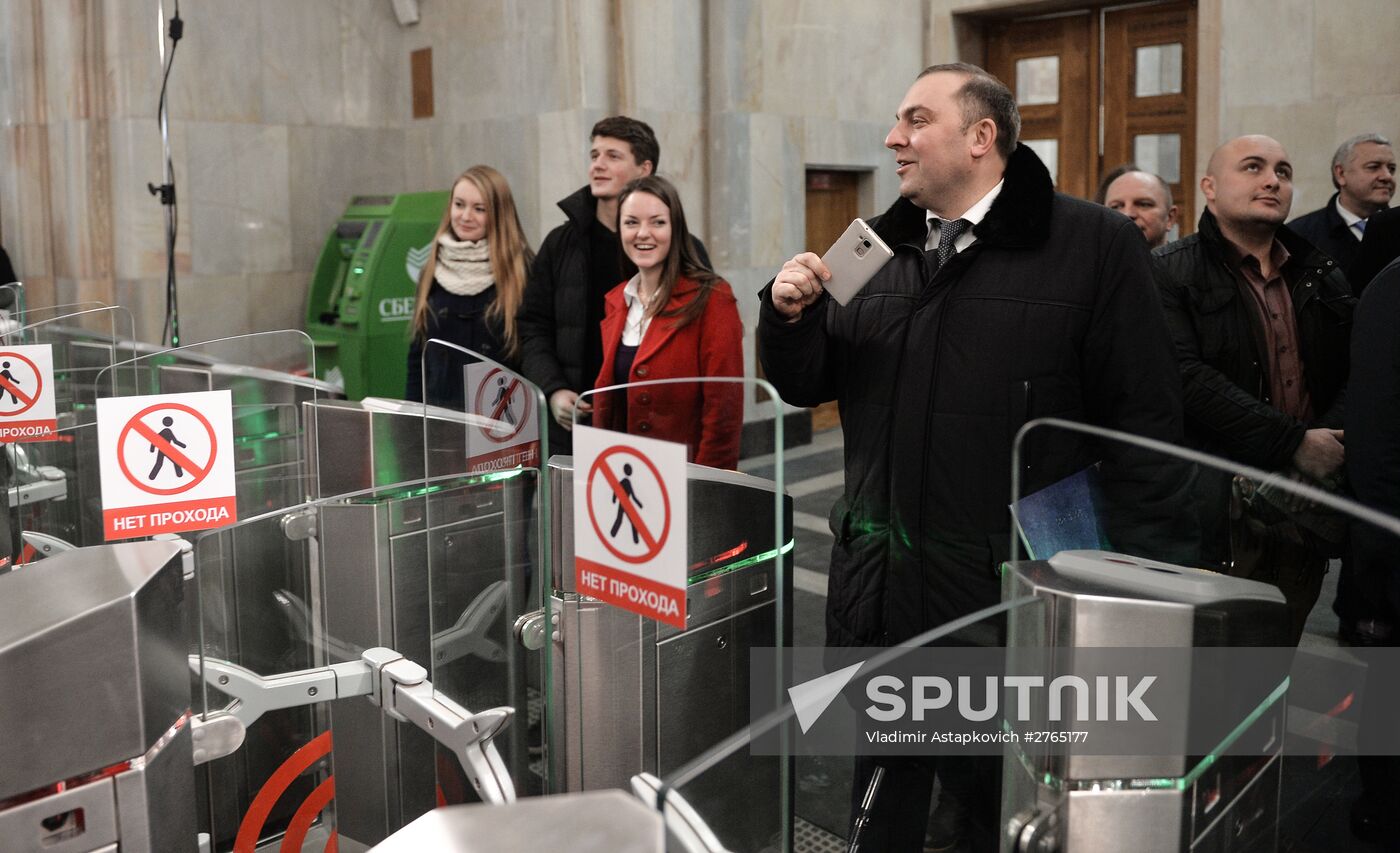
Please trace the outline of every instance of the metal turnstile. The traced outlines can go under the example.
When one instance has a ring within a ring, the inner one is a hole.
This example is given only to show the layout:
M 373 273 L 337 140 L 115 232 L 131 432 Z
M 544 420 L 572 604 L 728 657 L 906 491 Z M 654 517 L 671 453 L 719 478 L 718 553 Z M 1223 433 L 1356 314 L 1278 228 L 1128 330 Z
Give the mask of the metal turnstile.
M 1038 757 L 1010 744 L 1004 768 L 1003 815 L 1007 831 L 1003 851 L 1072 851 L 1076 853 L 1199 850 L 1273 849 L 1268 840 L 1277 830 L 1286 691 L 1280 689 L 1254 696 L 1242 687 L 1209 683 L 1214 673 L 1204 672 L 1192 681 L 1194 696 L 1176 697 L 1183 707 L 1202 700 L 1231 707 L 1239 724 L 1235 737 L 1252 748 L 1216 755 L 1111 755 L 1062 752 Z M 1095 551 L 1063 551 L 1048 560 L 1009 563 L 1003 575 L 1003 597 L 1038 596 L 1047 606 L 1013 611 L 1007 631 L 1010 651 L 1057 656 L 1072 671 L 1076 652 L 1117 648 L 1286 647 L 1287 610 L 1282 594 L 1271 585 L 1128 556 Z M 1286 662 L 1279 672 L 1261 674 L 1259 683 L 1281 687 L 1288 677 Z M 1029 729 L 1052 730 L 1062 725 L 1045 718 L 1030 721 Z M 1193 726 L 1191 715 L 1175 714 L 1161 725 Z M 1094 723 L 1073 723 L 1094 742 Z
M 576 594 L 574 579 L 572 457 L 550 459 L 553 581 L 551 603 L 556 615 L 548 756 L 559 791 L 628 788 L 630 778 L 640 771 L 665 776 L 748 724 L 750 718 L 749 649 L 776 644 L 780 614 L 784 628 L 783 645 L 791 644 L 791 552 L 773 542 L 774 484 L 740 473 L 689 465 L 688 478 L 690 586 L 687 595 L 687 628 L 683 631 Z M 730 850 L 760 850 L 768 846 L 791 816 L 765 806 L 783 791 L 783 758 L 746 758 L 739 773 L 716 769 L 687 789 L 686 797 Z M 792 540 L 792 501 L 784 497 L 783 545 Z M 785 590 L 778 590 L 780 559 Z
M 0 742 L 0 845 L 13 853 L 66 853 L 70 851 L 195 851 L 196 813 L 180 549 L 173 543 L 152 541 L 89 548 L 57 555 L 38 567 L 24 567 L 0 577 Z
M 496 742 L 520 793 L 539 792 L 528 767 L 525 650 L 511 637 L 511 623 L 524 609 L 530 563 L 528 540 L 533 479 L 528 470 L 507 476 L 462 477 L 465 443 L 463 421 L 367 409 L 354 402 L 315 403 L 318 437 L 313 475 L 322 494 L 367 493 L 320 506 L 315 528 L 320 556 L 324 635 L 350 651 L 385 645 L 430 668 L 438 690 L 470 708 L 509 706 L 521 711 Z M 443 757 L 431 737 L 413 726 L 388 718 L 369 703 L 339 703 L 328 708 L 333 738 L 338 834 L 373 845 L 443 801 L 451 803 L 477 800 L 453 759 Z M 425 427 L 427 433 L 432 484 L 423 488 Z

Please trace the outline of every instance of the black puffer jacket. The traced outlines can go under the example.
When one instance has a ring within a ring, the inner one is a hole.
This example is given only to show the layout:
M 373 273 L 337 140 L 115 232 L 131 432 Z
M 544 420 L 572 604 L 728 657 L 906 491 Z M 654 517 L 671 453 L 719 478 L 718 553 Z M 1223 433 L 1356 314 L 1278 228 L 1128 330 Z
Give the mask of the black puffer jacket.
M 1284 225 L 1276 235 L 1301 270 L 1290 290 L 1298 331 L 1300 352 L 1316 423 L 1303 423 L 1271 406 L 1263 347 L 1263 331 L 1228 260 L 1227 249 L 1215 218 L 1208 209 L 1202 214 L 1197 233 L 1156 251 L 1154 271 L 1181 372 L 1188 442 L 1195 447 L 1230 460 L 1270 470 L 1280 470 L 1289 464 L 1307 429 L 1318 425 L 1341 429 L 1351 321 L 1355 300 L 1337 263 Z M 1206 562 L 1219 565 L 1229 561 L 1227 521 L 1229 478 L 1204 476 L 1199 486 Z
M 428 315 L 424 334 L 414 338 L 408 356 L 405 399 L 420 403 L 426 386 L 428 404 L 463 410 L 465 399 L 463 367 L 471 360 L 465 354 L 448 347 L 428 343 L 428 339 L 438 339 L 466 348 L 514 370 L 518 369 L 517 360 L 504 354 L 503 331 L 500 321 L 486 314 L 497 296 L 495 286 L 473 296 L 455 295 L 445 290 L 435 280 L 428 296 Z
M 771 282 L 761 295 L 759 353 L 767 375 L 787 402 L 807 406 L 838 398 L 845 432 L 845 492 L 830 516 L 836 539 L 830 569 L 827 618 L 828 642 L 837 645 L 893 643 L 997 601 L 1000 595 L 996 569 L 1008 551 L 1011 453 L 1016 431 L 1030 419 L 1050 416 L 1085 421 L 1169 441 L 1181 440 L 1180 386 L 1151 276 L 1147 246 L 1130 220 L 1105 208 L 1055 193 L 1047 171 L 1033 152 L 1022 146 L 1009 159 L 1002 191 L 974 233 L 978 240 L 935 272 L 924 250 L 925 212 L 903 198 L 871 224 L 896 254 L 846 308 L 825 296 L 789 325 L 770 303 Z M 1059 480 L 1099 458 L 1069 433 L 1035 432 L 1023 476 L 1025 493 Z M 1154 497 L 1144 495 L 1141 505 L 1150 515 Z
M 586 186 L 557 203 L 569 219 L 549 233 L 536 256 L 531 269 L 518 320 L 521 338 L 523 374 L 548 396 L 560 389 L 587 390 L 593 377 L 585 375 L 589 245 L 589 231 L 596 216 L 597 201 Z

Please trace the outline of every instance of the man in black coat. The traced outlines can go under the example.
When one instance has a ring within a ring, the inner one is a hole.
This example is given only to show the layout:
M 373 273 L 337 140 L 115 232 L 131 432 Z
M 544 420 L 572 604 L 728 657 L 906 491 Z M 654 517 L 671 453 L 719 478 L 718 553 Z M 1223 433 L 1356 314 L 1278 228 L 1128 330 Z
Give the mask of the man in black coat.
M 1400 334 L 1400 259 L 1400 231 L 1393 232 L 1388 245 L 1380 245 L 1376 232 L 1368 230 L 1366 240 L 1374 245 L 1378 259 L 1386 253 L 1392 260 L 1369 284 L 1356 309 L 1346 421 L 1348 455 L 1347 469 L 1358 502 L 1394 517 L 1400 517 Z M 1396 722 L 1373 702 L 1363 704 L 1359 744 L 1359 768 L 1364 792 L 1352 809 L 1351 827 L 1358 836 L 1377 843 L 1393 839 L 1397 810 L 1400 806 L 1400 757 L 1373 752 L 1371 738 L 1384 742 Z M 1355 521 L 1352 526 L 1352 554 L 1360 588 L 1369 607 L 1385 621 L 1385 630 L 1375 637 L 1377 645 L 1400 645 L 1394 626 L 1400 611 L 1400 538 L 1371 523 Z
M 1356 259 L 1368 218 L 1378 212 L 1387 208 L 1395 191 L 1396 158 L 1390 140 L 1374 132 L 1353 136 L 1341 144 L 1335 153 L 1331 164 L 1332 182 L 1337 191 L 1324 207 L 1299 217 L 1288 224 L 1293 231 L 1338 262 L 1344 270 L 1349 270 Z M 1359 292 L 1366 282 L 1353 282 Z
M 1367 286 L 1400 252 L 1400 217 L 1400 208 L 1392 208 L 1375 214 L 1367 220 L 1367 228 L 1354 263 L 1345 271 L 1353 289 L 1353 293 L 1359 299 Z
M 761 294 L 758 347 L 766 375 L 787 402 L 807 406 L 838 399 L 845 433 L 845 491 L 829 518 L 835 536 L 827 600 L 827 642 L 833 646 L 894 644 L 999 601 L 998 567 L 1009 552 L 1012 448 L 1017 429 L 1032 419 L 1051 416 L 1087 422 L 1167 441 L 1181 441 L 1180 387 L 1161 310 L 1152 288 L 1147 246 L 1131 220 L 1105 208 L 1056 193 L 1047 170 L 1031 150 L 1016 143 L 1020 120 L 1012 95 L 1000 81 L 975 66 L 955 64 L 929 68 L 912 84 L 885 143 L 895 154 L 902 198 L 871 224 L 895 255 L 848 305 L 840 305 L 822 289 L 830 271 L 810 251 L 793 257 Z M 930 761 L 889 764 L 863 850 L 920 850 L 932 784 Z M 1025 493 L 1075 473 L 1098 459 L 1070 433 L 1043 430 L 1030 438 L 1036 450 L 1021 461 Z M 995 840 L 997 792 L 973 791 L 973 840 Z M 858 761 L 857 796 L 874 764 Z M 1145 496 L 1137 508 L 1151 514 L 1152 499 Z
M 1267 136 L 1243 136 L 1214 151 L 1201 186 L 1208 202 L 1196 234 L 1157 250 L 1156 274 L 1182 377 L 1188 441 L 1207 452 L 1262 469 L 1295 473 L 1316 483 L 1335 484 L 1344 461 L 1342 407 L 1348 368 L 1348 342 L 1354 299 L 1337 262 L 1283 225 L 1292 200 L 1292 167 L 1281 144 Z M 1278 585 L 1288 601 L 1293 639 L 1298 640 L 1319 592 L 1327 559 L 1291 525 L 1263 526 L 1247 512 L 1234 524 L 1249 496 L 1225 474 L 1205 474 L 1199 480 L 1204 563 L 1221 571 Z
M 643 122 L 622 115 L 601 119 L 591 131 L 589 184 L 559 202 L 568 220 L 551 231 L 542 244 L 531 269 L 518 320 L 522 354 L 522 374 L 544 392 L 550 406 L 550 454 L 571 452 L 570 426 L 579 395 L 592 387 L 603 360 L 600 327 L 605 293 L 635 274 L 635 269 L 624 256 L 616 230 L 618 198 L 628 181 L 654 173 L 659 160 L 659 146 L 651 128 Z M 578 405 L 582 414 L 592 409 L 586 401 Z

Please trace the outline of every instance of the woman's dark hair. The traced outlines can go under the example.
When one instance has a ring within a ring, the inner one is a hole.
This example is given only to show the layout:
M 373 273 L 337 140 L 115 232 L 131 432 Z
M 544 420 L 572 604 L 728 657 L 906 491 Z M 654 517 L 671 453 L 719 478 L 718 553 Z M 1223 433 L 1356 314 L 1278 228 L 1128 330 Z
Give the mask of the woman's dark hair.
M 653 316 L 677 318 L 677 328 L 683 327 L 700 317 L 713 289 L 720 277 L 703 262 L 687 227 L 683 208 L 678 191 L 672 183 L 662 177 L 650 175 L 633 180 L 626 185 L 618 197 L 617 232 L 621 234 L 622 209 L 630 195 L 640 192 L 654 196 L 666 206 L 671 216 L 671 244 L 662 265 L 659 288 L 648 310 Z M 669 301 L 677 281 L 682 275 L 696 282 L 698 290 L 694 297 L 681 307 L 668 312 L 662 310 Z

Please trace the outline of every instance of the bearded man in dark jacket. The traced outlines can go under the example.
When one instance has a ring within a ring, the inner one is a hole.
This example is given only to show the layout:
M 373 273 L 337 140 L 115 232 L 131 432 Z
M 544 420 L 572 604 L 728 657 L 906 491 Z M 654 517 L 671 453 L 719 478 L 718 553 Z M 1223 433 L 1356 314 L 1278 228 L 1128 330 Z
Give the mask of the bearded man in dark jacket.
M 902 198 L 871 224 L 895 255 L 847 305 L 841 306 L 822 289 L 828 268 L 810 251 L 790 260 L 760 296 L 759 352 L 767 377 L 789 403 L 807 406 L 838 399 L 845 436 L 845 490 L 829 519 L 835 536 L 827 599 L 827 638 L 830 645 L 883 645 L 902 641 L 1000 600 L 997 568 L 1009 551 L 1012 447 L 1018 428 L 1036 417 L 1063 417 L 1176 443 L 1181 437 L 1180 385 L 1150 271 L 1147 245 L 1133 222 L 1112 210 L 1056 193 L 1047 169 L 1030 149 L 1015 144 L 1020 122 L 1013 97 L 1002 83 L 979 68 L 961 63 L 927 68 L 907 93 L 885 143 L 895 154 Z M 868 830 L 870 850 L 919 849 L 933 772 L 914 761 L 886 772 L 882 797 Z M 1020 472 L 1025 493 L 1075 473 L 1103 456 L 1074 433 L 1044 429 L 1031 432 Z M 1134 508 L 1148 515 L 1182 493 L 1143 493 Z M 995 792 L 977 799 L 995 823 Z
M 1292 167 L 1281 144 L 1267 136 L 1243 136 L 1226 143 L 1213 154 L 1201 185 L 1208 202 L 1196 234 L 1160 249 L 1155 256 L 1155 272 L 1183 378 L 1187 441 L 1208 452 L 1264 470 L 1294 472 L 1325 485 L 1334 481 L 1344 463 L 1342 412 L 1354 298 L 1338 263 L 1284 225 L 1292 199 Z M 1247 495 L 1228 475 L 1213 473 L 1198 479 L 1204 563 L 1219 570 L 1276 584 L 1288 600 L 1293 638 L 1297 642 L 1320 590 L 1326 560 L 1289 525 L 1265 528 L 1242 513 Z

